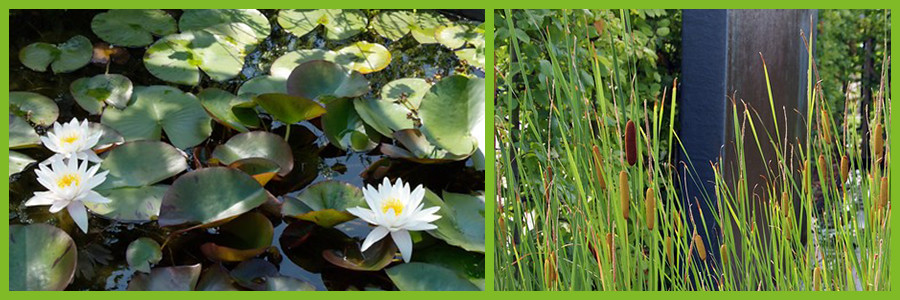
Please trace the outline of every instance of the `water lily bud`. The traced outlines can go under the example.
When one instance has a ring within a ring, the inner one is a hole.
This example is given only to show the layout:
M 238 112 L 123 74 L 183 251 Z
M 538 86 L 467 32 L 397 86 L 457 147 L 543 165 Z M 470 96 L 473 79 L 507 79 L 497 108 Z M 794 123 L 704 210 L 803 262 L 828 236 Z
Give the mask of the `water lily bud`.
M 629 165 L 633 166 L 637 162 L 637 158 L 636 137 L 635 126 L 633 122 L 629 120 L 626 125 L 625 136 L 625 141 L 626 159 Z
M 629 215 L 629 204 L 630 200 L 629 197 L 628 174 L 625 170 L 620 171 L 619 178 L 619 188 L 621 209 L 625 219 L 628 219 Z
M 649 230 L 653 230 L 654 228 L 656 217 L 656 205 L 654 189 L 649 187 L 646 191 L 645 200 L 645 207 L 646 211 L 645 211 L 647 226 Z
M 667 259 L 670 265 L 674 266 L 673 244 L 672 238 L 671 236 L 667 236 L 665 240 L 665 249 L 667 257 Z
M 884 130 L 883 125 L 879 123 L 876 126 L 873 134 L 874 136 L 874 144 L 876 157 L 879 161 L 883 157 L 884 149 L 884 140 L 883 136 Z
M 697 235 L 696 228 L 693 237 L 693 241 L 694 241 L 697 252 L 700 258 L 704 261 L 706 260 L 706 250 L 703 242 L 701 236 L 700 237 L 698 233 Z
M 603 172 L 602 156 L 600 154 L 599 149 L 595 144 L 592 149 L 596 170 L 598 180 L 598 184 L 601 190 L 606 190 L 606 184 L 604 179 Z
M 847 155 L 843 155 L 841 161 L 841 180 L 842 184 L 846 183 L 848 178 L 849 172 L 850 163 L 849 159 Z

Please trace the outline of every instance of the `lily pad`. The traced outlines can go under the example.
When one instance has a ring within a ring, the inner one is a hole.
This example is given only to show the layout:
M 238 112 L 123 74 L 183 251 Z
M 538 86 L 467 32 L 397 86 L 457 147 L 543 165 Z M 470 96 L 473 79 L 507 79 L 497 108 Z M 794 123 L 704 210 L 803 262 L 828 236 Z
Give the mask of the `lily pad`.
M 358 72 L 350 70 L 340 65 L 330 62 L 322 60 L 316 60 L 303 63 L 296 67 L 289 76 L 287 83 L 287 88 L 288 94 L 318 101 L 320 96 L 327 96 L 339 98 L 350 98 L 362 96 L 369 90 L 368 82 L 363 75 Z
M 212 167 L 191 172 L 179 177 L 173 184 L 164 197 L 158 222 L 160 226 L 171 226 L 185 224 L 207 224 L 227 219 L 251 210 L 266 202 L 270 196 L 252 177 L 238 170 L 222 167 Z
M 270 93 L 278 93 L 283 94 L 287 93 L 286 82 L 287 75 L 282 78 L 271 75 L 264 75 L 255 77 L 243 83 L 238 91 L 238 95 L 243 96 L 253 96 Z
M 423 98 L 419 111 L 422 124 L 421 131 L 435 145 L 455 155 L 467 155 L 478 149 L 477 156 L 484 157 L 484 121 L 485 117 L 484 108 L 485 103 L 484 80 L 477 78 L 469 78 L 459 75 L 455 75 L 446 78 L 435 84 Z
M 360 41 L 343 48 L 337 51 L 334 57 L 334 62 L 356 71 L 362 74 L 366 74 L 376 72 L 384 69 L 390 64 L 392 56 L 389 50 L 380 44 Z
M 62 230 L 47 224 L 35 224 L 31 225 L 9 225 L 9 272 L 15 276 L 10 276 L 9 286 L 10 290 L 18 291 L 25 290 L 64 290 L 73 278 L 76 267 L 77 253 L 74 241 Z
M 288 52 L 281 56 L 273 62 L 270 71 L 271 76 L 276 78 L 287 79 L 295 68 L 301 64 L 309 61 L 320 60 L 334 61 L 335 52 L 321 49 L 302 49 Z
M 241 262 L 230 273 L 231 276 L 235 281 L 239 285 L 249 289 L 258 291 L 265 290 L 266 285 L 265 284 L 267 278 L 279 275 L 278 274 L 278 270 L 274 264 L 262 259 L 256 258 Z
M 53 124 L 57 119 L 59 115 L 59 110 L 57 104 L 51 99 L 43 95 L 35 93 L 14 91 L 9 93 L 9 102 L 11 110 L 15 109 L 14 113 L 40 126 L 48 126 Z
M 92 31 L 103 40 L 114 45 L 126 47 L 142 47 L 150 44 L 154 41 L 154 36 L 163 36 L 177 32 L 176 22 L 169 14 L 162 10 L 156 9 L 114 9 L 95 15 L 91 23 Z
M 161 246 L 155 240 L 146 237 L 142 237 L 135 240 L 129 244 L 126 250 L 126 260 L 129 266 L 138 271 L 149 273 L 151 273 L 150 264 L 158 263 L 162 258 Z
M 451 245 L 457 246 L 469 251 L 485 252 L 484 214 L 485 210 L 483 196 L 476 196 L 446 192 L 443 193 L 443 200 L 431 191 L 427 190 L 423 202 L 427 207 L 438 206 L 442 208 L 436 213 L 442 217 L 433 223 L 438 229 L 427 231 L 431 235 L 443 240 Z
M 417 262 L 409 262 L 411 263 L 402 264 L 386 269 L 387 274 L 400 291 L 478 291 L 480 289 L 459 274 L 447 268 L 432 264 Z
M 293 263 L 310 272 L 317 273 L 321 273 L 324 269 L 332 267 L 332 264 L 325 260 L 322 253 L 330 249 L 343 249 L 350 246 L 358 247 L 358 242 L 337 229 L 323 227 L 311 222 L 300 220 L 288 224 L 279 238 L 279 242 L 284 253 Z
M 241 120 L 235 112 L 234 107 L 251 102 L 228 92 L 217 88 L 208 88 L 200 92 L 197 96 L 202 106 L 209 114 L 212 118 L 221 124 L 240 132 L 245 132 L 249 131 L 246 125 Z
M 22 172 L 26 168 L 31 164 L 37 161 L 28 156 L 24 154 L 17 152 L 13 151 L 9 151 L 9 166 L 8 164 L 9 172 L 9 176 Z
M 483 46 L 478 48 L 467 48 L 458 50 L 454 52 L 457 57 L 461 60 L 465 61 L 467 64 L 483 69 L 485 68 L 485 61 L 484 50 Z
M 469 24 L 458 24 L 450 26 L 444 26 L 440 27 L 435 30 L 435 38 L 440 44 L 450 49 L 457 49 L 467 45 L 480 46 L 484 46 L 484 29 L 480 27 Z
M 219 233 L 214 242 L 208 242 L 203 244 L 200 249 L 207 258 L 216 261 L 237 262 L 246 260 L 255 257 L 264 252 L 272 243 L 274 229 L 272 224 L 263 214 L 256 212 L 251 212 L 242 215 L 231 221 L 219 227 Z
M 436 265 L 444 267 L 454 271 L 480 288 L 484 290 L 485 272 L 485 256 L 481 253 L 475 253 L 466 251 L 458 247 L 454 247 L 444 243 L 436 243 L 423 249 L 416 249 L 416 253 L 412 259 L 415 262 L 422 262 Z
M 169 185 L 151 185 L 153 186 L 131 187 L 126 187 L 100 191 L 101 195 L 111 200 L 110 203 L 104 203 L 84 202 L 85 206 L 93 212 L 107 218 L 126 223 L 144 223 L 157 219 L 160 212 L 160 208 L 164 195 L 170 187 Z
M 100 114 L 107 103 L 119 109 L 125 109 L 130 101 L 133 91 L 133 84 L 127 77 L 117 74 L 101 74 L 93 77 L 87 77 L 78 79 L 73 82 L 70 87 L 70 91 L 75 99 L 76 103 L 91 114 Z
M 105 110 L 101 118 L 101 123 L 111 127 L 120 133 L 127 141 L 144 140 L 159 140 L 163 131 L 174 146 L 183 149 L 198 145 L 212 133 L 211 119 L 197 98 L 193 95 L 170 86 L 151 86 L 135 89 L 133 103 L 124 110 L 112 109 Z
M 277 129 L 283 133 L 288 126 L 292 129 L 288 142 L 292 151 L 292 155 L 294 159 L 294 168 L 286 175 L 271 181 L 267 185 L 267 190 L 278 196 L 293 192 L 299 190 L 308 185 L 318 176 L 319 169 L 322 159 L 319 155 L 320 149 L 316 142 L 320 136 L 313 133 L 309 128 L 304 125 L 287 125 Z
M 328 261 L 333 264 L 346 269 L 358 271 L 378 271 L 389 265 L 393 260 L 398 250 L 392 239 L 385 238 L 370 246 L 365 252 L 360 252 L 358 247 L 355 244 L 342 250 L 331 249 L 323 251 L 323 257 Z
M 236 135 L 223 144 L 216 147 L 212 155 L 217 160 L 224 164 L 228 165 L 242 159 L 251 158 L 264 158 L 277 163 L 280 167 L 279 175 L 283 176 L 288 174 L 293 168 L 293 156 L 290 146 L 285 142 L 283 138 L 275 134 L 263 131 L 256 131 Z
M 297 198 L 287 196 L 282 209 L 282 215 L 313 222 L 324 227 L 332 227 L 336 225 L 357 218 L 345 210 L 349 208 L 358 206 L 367 207 L 366 203 L 361 190 L 357 187 L 348 183 L 336 181 L 324 181 L 307 187 Z
M 232 23 L 241 23 L 246 25 L 250 29 L 249 33 L 253 35 L 257 41 L 261 41 L 267 37 L 271 31 L 271 27 L 266 16 L 256 9 L 186 9 L 179 20 L 179 26 L 182 31 L 187 31 L 205 29 L 216 25 Z
M 49 65 L 55 74 L 71 72 L 80 68 L 86 65 L 90 62 L 93 51 L 93 46 L 89 39 L 81 35 L 77 35 L 63 43 L 55 45 L 41 42 L 31 44 L 22 49 L 19 53 L 19 58 L 23 65 L 35 71 L 42 72 L 46 71 Z
M 418 110 L 422 98 L 428 91 L 431 86 L 425 79 L 414 78 L 404 78 L 389 82 L 381 89 L 381 100 L 359 99 L 354 100 L 354 107 L 361 118 L 371 127 L 383 135 L 390 137 L 394 131 L 415 128 L 415 124 L 413 110 Z
M 171 177 L 187 169 L 186 157 L 181 151 L 163 142 L 155 141 L 135 141 L 123 144 L 109 151 L 101 164 L 101 169 L 109 171 L 107 179 L 97 190 L 102 190 L 123 187 L 138 187 L 150 185 Z
M 452 24 L 448 19 L 437 13 L 431 12 L 415 12 L 402 10 L 404 11 L 383 11 L 373 19 L 372 28 L 380 35 L 391 40 L 398 40 L 408 33 L 412 32 L 415 39 L 421 44 L 435 43 L 434 34 L 435 28 Z
M 119 145 L 125 142 L 124 137 L 114 129 L 108 126 L 104 125 L 100 123 L 89 123 L 89 127 L 91 131 L 97 132 L 97 131 L 101 132 L 101 136 L 97 143 L 92 149 L 98 153 L 102 153 L 109 149 L 113 146 Z
M 403 129 L 393 133 L 393 138 L 406 148 L 405 149 L 391 144 L 381 144 L 381 152 L 392 158 L 398 158 L 420 163 L 428 164 L 443 163 L 462 160 L 470 155 L 455 155 L 436 147 L 428 141 L 418 129 Z
M 372 149 L 378 145 L 368 137 L 365 125 L 354 107 L 353 101 L 346 99 L 332 99 L 326 102 L 326 108 L 327 112 L 323 115 L 321 120 L 324 133 L 331 143 L 337 147 L 343 150 L 351 149 L 355 151 L 367 151 Z
M 198 281 L 201 270 L 201 264 L 194 264 L 196 265 L 165 267 L 153 268 L 149 275 L 145 274 L 136 274 L 129 283 L 128 290 L 133 291 L 189 291 L 193 290 Z
M 198 291 L 239 291 L 234 280 L 231 277 L 228 270 L 224 268 L 220 263 L 207 268 L 202 273 L 197 284 L 196 289 Z
M 40 137 L 26 120 L 18 116 L 11 113 L 9 116 L 9 149 L 16 149 L 34 147 L 41 145 Z
M 364 31 L 367 25 L 367 19 L 364 13 L 358 10 L 324 9 L 311 10 L 292 9 L 288 10 L 281 10 L 278 15 L 278 24 L 287 31 L 297 36 L 301 36 L 305 35 L 320 25 L 325 26 L 325 37 L 330 40 L 341 40 L 349 38 Z
M 270 291 L 314 291 L 316 290 L 314 286 L 308 282 L 296 278 L 285 276 L 274 276 L 266 278 L 265 290 Z
M 253 101 L 260 105 L 264 109 L 275 119 L 287 124 L 291 124 L 312 119 L 320 116 L 326 113 L 326 108 L 314 101 L 306 98 L 284 94 L 278 94 L 270 93 L 268 94 L 263 94 L 253 97 Z
M 246 48 L 243 43 L 237 43 L 234 38 L 217 34 L 209 30 L 194 30 L 166 36 L 158 40 L 147 49 L 144 58 L 144 63 L 149 72 L 156 77 L 169 82 L 188 85 L 198 85 L 200 78 L 200 69 L 212 79 L 221 82 L 232 78 L 239 74 L 243 67 Z M 228 31 L 252 32 L 250 27 L 241 23 L 231 23 L 226 26 L 239 28 Z
M 280 169 L 280 166 L 274 161 L 264 158 L 253 157 L 238 160 L 228 165 L 231 168 L 240 170 L 251 176 L 264 187 L 270 180 L 276 176 Z

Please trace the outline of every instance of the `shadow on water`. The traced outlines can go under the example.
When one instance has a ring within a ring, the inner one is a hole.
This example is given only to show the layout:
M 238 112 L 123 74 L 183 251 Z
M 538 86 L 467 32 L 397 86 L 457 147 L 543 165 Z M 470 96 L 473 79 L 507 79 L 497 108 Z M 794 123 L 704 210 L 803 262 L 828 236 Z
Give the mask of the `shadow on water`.
M 124 56 L 105 64 L 92 63 L 71 73 L 35 72 L 23 66 L 18 59 L 19 50 L 34 42 L 60 43 L 76 35 L 83 35 L 95 43 L 102 41 L 92 32 L 90 25 L 93 16 L 105 10 L 10 10 L 10 91 L 29 91 L 51 97 L 60 108 L 59 122 L 75 117 L 99 123 L 99 116 L 92 116 L 76 105 L 68 88 L 75 79 L 105 73 L 126 75 L 136 86 L 173 85 L 153 77 L 143 65 L 144 48 L 128 48 Z M 126 263 L 125 250 L 130 242 L 140 237 L 150 237 L 160 242 L 166 240 L 172 230 L 159 228 L 155 222 L 144 224 L 129 224 L 92 216 L 90 232 L 86 234 L 79 231 L 66 213 L 49 214 L 45 207 L 24 207 L 23 203 L 36 191 L 43 190 L 36 181 L 32 166 L 21 173 L 10 177 L 9 223 L 14 224 L 47 223 L 58 227 L 70 234 L 78 246 L 78 268 L 74 281 L 68 288 L 72 290 L 124 290 L 135 273 Z M 184 91 L 197 93 L 204 88 L 216 87 L 235 93 L 243 82 L 256 76 L 267 75 L 272 62 L 286 52 L 301 49 L 322 49 L 335 50 L 358 41 L 379 42 L 391 51 L 393 60 L 385 70 L 366 75 L 372 90 L 363 98 L 376 98 L 383 85 L 395 79 L 413 77 L 435 80 L 461 71 L 483 77 L 483 72 L 462 64 L 452 52 L 437 44 L 421 45 L 408 36 L 394 43 L 370 31 L 342 41 L 324 40 L 322 27 L 303 37 L 296 37 L 282 30 L 275 20 L 277 12 L 273 10 L 262 10 L 272 25 L 272 33 L 246 58 L 244 68 L 236 78 L 223 82 L 212 81 L 205 74 L 198 86 L 178 86 Z M 327 180 L 339 180 L 358 186 L 377 183 L 385 175 L 405 178 L 413 185 L 422 184 L 435 192 L 448 191 L 465 193 L 484 189 L 484 174 L 473 170 L 461 162 L 442 165 L 419 165 L 390 159 L 391 169 L 375 178 L 367 167 L 385 158 L 376 150 L 369 153 L 345 152 L 331 146 L 315 124 L 303 122 L 304 131 L 291 133 L 291 140 L 303 140 L 303 156 L 294 159 L 309 169 L 308 178 L 302 178 L 288 195 L 297 195 L 306 185 Z M 288 225 L 284 221 L 274 220 L 276 227 L 272 246 L 279 251 L 269 251 L 262 256 L 279 266 L 281 274 L 310 281 L 317 289 L 394 289 L 384 272 L 357 272 L 331 267 L 321 272 L 311 272 L 286 259 L 279 238 Z M 157 266 L 181 265 L 202 262 L 206 266 L 213 265 L 199 250 L 199 245 L 211 238 L 215 230 L 192 230 L 180 236 L 164 249 L 163 260 Z M 361 242 L 371 229 L 363 221 L 355 220 L 339 225 L 336 229 Z M 208 151 L 234 134 L 216 123 L 214 131 L 204 148 Z M 28 149 L 20 151 L 40 161 L 52 154 L 44 149 Z M 177 10 L 166 10 L 177 20 L 181 13 Z M 273 124 L 271 131 L 278 133 L 285 127 Z M 460 15 L 448 14 L 450 18 L 457 19 Z M 38 134 L 43 134 L 44 128 L 37 128 Z M 185 149 L 191 157 L 194 149 Z

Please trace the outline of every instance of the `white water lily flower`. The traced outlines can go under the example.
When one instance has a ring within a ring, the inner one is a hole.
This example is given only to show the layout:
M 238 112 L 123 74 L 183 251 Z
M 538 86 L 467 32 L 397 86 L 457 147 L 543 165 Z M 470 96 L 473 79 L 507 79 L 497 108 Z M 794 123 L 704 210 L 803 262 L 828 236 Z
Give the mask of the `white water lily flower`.
M 83 232 L 87 232 L 88 224 L 88 215 L 83 202 L 107 203 L 111 201 L 92 189 L 105 182 L 108 171 L 97 173 L 99 169 L 99 163 L 88 169 L 88 162 L 75 159 L 64 160 L 60 158 L 52 158 L 48 164 L 39 164 L 35 171 L 38 182 L 50 191 L 35 192 L 33 197 L 26 202 L 25 206 L 33 206 L 50 205 L 49 212 L 54 213 L 66 208 L 74 221 Z
M 103 132 L 91 130 L 89 123 L 86 119 L 80 123 L 74 118 L 66 124 L 54 123 L 52 129 L 48 131 L 46 136 L 42 136 L 41 140 L 44 146 L 50 150 L 56 153 L 53 158 L 57 158 L 70 159 L 74 158 L 96 162 L 101 162 L 101 160 L 92 149 L 98 142 Z
M 412 242 L 409 231 L 434 230 L 438 227 L 430 223 L 442 217 L 434 214 L 441 208 L 436 206 L 425 209 L 422 201 L 425 194 L 425 190 L 422 185 L 417 186 L 411 193 L 409 183 L 404 184 L 401 179 L 397 179 L 396 183 L 392 185 L 386 177 L 377 190 L 371 184 L 362 190 L 369 208 L 356 207 L 347 209 L 348 212 L 377 227 L 367 236 L 361 247 L 361 251 L 364 251 L 376 242 L 382 239 L 389 233 L 400 251 L 405 262 L 409 262 L 412 254 Z

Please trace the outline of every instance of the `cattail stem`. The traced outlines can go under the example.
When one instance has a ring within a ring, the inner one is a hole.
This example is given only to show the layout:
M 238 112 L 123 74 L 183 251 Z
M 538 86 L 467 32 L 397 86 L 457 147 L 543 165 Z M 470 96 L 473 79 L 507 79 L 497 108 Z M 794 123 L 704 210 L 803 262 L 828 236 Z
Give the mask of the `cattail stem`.
M 598 146 L 594 145 L 592 148 L 593 156 L 595 164 L 597 177 L 598 179 L 598 184 L 601 190 L 606 190 L 606 185 L 603 174 L 603 170 L 602 157 L 599 151 Z
M 619 172 L 619 187 L 621 206 L 622 212 L 625 219 L 629 219 L 629 204 L 630 200 L 628 180 L 628 174 L 625 170 Z

